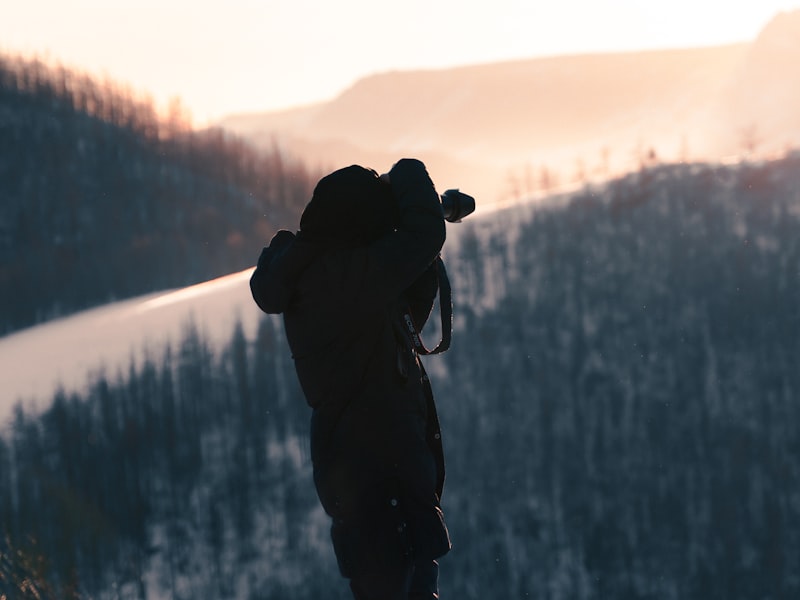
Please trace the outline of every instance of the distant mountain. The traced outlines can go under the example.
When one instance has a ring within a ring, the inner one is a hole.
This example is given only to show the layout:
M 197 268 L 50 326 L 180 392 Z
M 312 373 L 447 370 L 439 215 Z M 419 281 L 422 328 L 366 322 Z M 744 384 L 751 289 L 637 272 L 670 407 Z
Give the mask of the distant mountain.
M 386 168 L 397 155 L 417 155 L 428 163 L 436 181 L 447 187 L 469 187 L 488 202 L 510 193 L 508 177 L 537 178 L 544 167 L 559 173 L 561 181 L 629 171 L 648 157 L 670 161 L 710 159 L 743 152 L 743 133 L 755 125 L 763 135 L 758 150 L 771 151 L 800 143 L 797 105 L 797 42 L 800 38 L 800 11 L 778 15 L 754 42 L 706 48 L 552 57 L 440 70 L 384 73 L 362 79 L 332 101 L 281 112 L 230 116 L 220 125 L 262 143 L 280 143 L 313 161 L 336 166 L 354 161 L 368 162 L 377 169 Z
M 727 115 L 729 122 L 740 125 L 738 133 L 745 127 L 750 127 L 757 142 L 774 149 L 781 144 L 797 145 L 800 140 L 800 68 L 800 10 L 780 14 L 771 21 L 749 47 L 731 81 L 730 100 L 730 110 Z

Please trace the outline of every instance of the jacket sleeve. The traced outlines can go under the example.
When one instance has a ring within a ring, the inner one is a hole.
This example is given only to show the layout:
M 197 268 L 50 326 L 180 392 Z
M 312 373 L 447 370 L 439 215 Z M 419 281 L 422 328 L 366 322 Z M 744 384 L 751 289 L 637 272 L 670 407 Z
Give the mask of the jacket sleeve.
M 262 311 L 275 314 L 283 312 L 288 305 L 292 291 L 280 272 L 281 258 L 293 244 L 295 237 L 292 233 L 286 230 L 280 230 L 275 235 L 268 246 L 263 249 L 259 257 L 257 265 L 250 279 L 250 286 L 253 299 Z
M 399 295 L 413 284 L 428 268 L 438 255 L 445 241 L 445 224 L 440 199 L 423 163 L 415 159 L 402 159 L 394 165 L 389 173 L 392 189 L 397 203 L 398 219 L 395 231 L 383 237 L 369 247 L 370 258 L 376 273 L 376 279 L 386 292 L 394 296 Z

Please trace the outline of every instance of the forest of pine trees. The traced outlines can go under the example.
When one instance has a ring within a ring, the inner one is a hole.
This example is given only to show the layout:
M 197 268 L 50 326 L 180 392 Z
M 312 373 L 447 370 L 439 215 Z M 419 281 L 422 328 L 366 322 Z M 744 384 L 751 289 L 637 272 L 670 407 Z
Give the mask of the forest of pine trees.
M 451 261 L 463 325 L 447 359 L 449 373 L 440 402 L 443 426 L 448 434 L 451 485 L 450 522 L 467 536 L 470 574 L 482 568 L 485 582 L 500 579 L 507 597 L 558 598 L 792 598 L 800 592 L 800 531 L 792 525 L 800 516 L 800 437 L 795 426 L 800 416 L 800 308 L 800 155 L 771 164 L 730 168 L 688 165 L 654 168 L 615 182 L 607 189 L 586 189 L 560 208 L 536 211 L 524 226 L 512 212 L 482 236 L 468 229 Z M 474 524 L 484 522 L 483 542 L 476 549 Z M 453 581 L 464 597 L 479 597 L 461 586 L 460 570 Z M 486 290 L 494 290 L 495 303 L 485 305 Z M 458 439 L 468 431 L 470 444 Z
M 451 351 L 426 360 L 438 400 L 449 470 L 443 503 L 455 547 L 442 561 L 442 596 L 472 600 L 488 598 L 716 600 L 788 599 L 800 596 L 800 402 L 800 301 L 800 155 L 790 155 L 777 162 L 736 166 L 686 165 L 655 167 L 557 201 L 475 217 L 451 229 L 444 256 L 454 288 L 455 328 Z M 17 412 L 0 446 L 0 590 L 29 588 L 17 597 L 116 598 L 195 597 L 325 599 L 349 598 L 330 549 L 326 522 L 313 493 L 307 445 L 308 410 L 297 386 L 279 321 L 264 316 L 253 340 L 238 326 L 225 348 L 210 348 L 189 322 L 183 340 L 126 371 L 97 376 L 82 394 L 57 394 L 44 414 Z
M 0 296 L 0 334 L 91 306 L 152 291 L 188 285 L 252 266 L 253 252 L 281 223 L 295 221 L 319 177 L 276 148 L 260 152 L 220 129 L 194 131 L 176 104 L 167 116 L 158 115 L 152 102 L 121 86 L 96 80 L 65 68 L 0 54 L 0 288 L 11 291 Z

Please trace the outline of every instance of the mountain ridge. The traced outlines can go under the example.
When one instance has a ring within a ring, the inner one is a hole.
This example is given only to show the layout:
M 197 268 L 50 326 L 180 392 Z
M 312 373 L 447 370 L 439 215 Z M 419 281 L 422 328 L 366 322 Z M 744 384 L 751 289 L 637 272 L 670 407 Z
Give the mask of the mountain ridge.
M 419 156 L 449 184 L 462 181 L 488 200 L 497 195 L 514 169 L 550 169 L 560 172 L 562 179 L 578 178 L 577 172 L 593 171 L 605 176 L 635 170 L 646 153 L 667 161 L 708 160 L 743 152 L 742 132 L 754 126 L 762 130 L 760 151 L 773 152 L 800 143 L 800 128 L 793 113 L 798 94 L 792 91 L 793 67 L 800 58 L 800 51 L 780 61 L 759 59 L 759 52 L 782 39 L 800 39 L 800 11 L 778 14 L 754 41 L 707 47 L 552 56 L 430 70 L 387 71 L 362 78 L 330 101 L 282 111 L 230 115 L 219 124 L 260 144 L 280 144 L 318 163 L 341 166 L 356 158 L 383 169 L 386 154 Z M 760 83 L 754 100 L 753 81 Z M 764 74 L 774 65 L 778 72 Z M 444 159 L 460 163 L 446 166 Z

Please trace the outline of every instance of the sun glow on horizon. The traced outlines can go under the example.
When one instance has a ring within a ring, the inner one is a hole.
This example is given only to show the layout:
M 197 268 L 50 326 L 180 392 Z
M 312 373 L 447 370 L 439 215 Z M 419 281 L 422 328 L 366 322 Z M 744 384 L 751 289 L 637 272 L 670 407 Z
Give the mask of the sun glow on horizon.
M 178 97 L 196 122 L 201 125 L 233 113 L 266 111 L 329 100 L 361 77 L 384 71 L 449 67 L 555 55 L 717 45 L 751 41 L 779 11 L 800 9 L 800 0 L 774 0 L 732 4 L 723 0 L 674 0 L 668 4 L 644 3 L 639 0 L 566 0 L 556 5 L 541 6 L 522 0 L 502 0 L 474 5 L 448 0 L 431 4 L 425 0 L 408 0 L 400 12 L 393 3 L 353 0 L 330 4 L 301 0 L 290 3 L 233 0 L 224 6 L 187 0 L 124 2 L 32 0 L 7 5 L 0 26 L 0 51 L 48 57 L 62 64 L 119 81 L 151 96 L 159 108 Z

